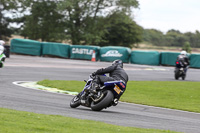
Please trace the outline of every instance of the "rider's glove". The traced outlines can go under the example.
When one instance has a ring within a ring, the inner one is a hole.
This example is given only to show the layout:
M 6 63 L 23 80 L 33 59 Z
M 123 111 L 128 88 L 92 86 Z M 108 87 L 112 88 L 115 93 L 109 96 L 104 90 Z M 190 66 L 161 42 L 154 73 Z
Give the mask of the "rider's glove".
M 93 80 L 95 77 L 95 72 L 91 74 L 90 75 L 90 76 Z
M 96 74 L 96 72 L 93 72 L 91 75 L 94 77 Z

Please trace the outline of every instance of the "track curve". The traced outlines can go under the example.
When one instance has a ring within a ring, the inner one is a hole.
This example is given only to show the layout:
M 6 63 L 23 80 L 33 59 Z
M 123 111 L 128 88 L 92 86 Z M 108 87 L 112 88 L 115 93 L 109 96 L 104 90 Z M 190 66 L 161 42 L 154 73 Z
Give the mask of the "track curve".
M 15 81 L 37 81 L 45 79 L 56 80 L 82 80 L 88 77 L 89 74 L 99 68 L 107 66 L 111 64 L 107 62 L 95 62 L 65 59 L 42 57 L 15 55 L 10 55 L 12 56 L 6 60 L 5 67 L 0 70 L 0 107 L 13 109 L 32 112 L 46 114 L 51 114 L 67 116 L 83 119 L 95 120 L 118 125 L 136 127 L 161 129 L 177 131 L 189 133 L 200 133 L 200 114 L 196 113 L 153 107 L 142 105 L 124 103 L 120 102 L 118 106 L 109 108 L 100 112 L 95 112 L 85 107 L 81 107 L 74 109 L 70 108 L 69 103 L 73 96 L 61 94 L 50 93 L 38 90 L 29 89 L 11 84 Z M 147 80 L 170 81 L 174 81 L 173 72 L 174 68 L 172 67 L 154 66 L 126 64 L 125 63 L 124 68 L 128 72 L 130 80 Z M 189 69 L 186 81 L 200 81 L 200 78 L 198 74 L 200 71 L 199 69 Z

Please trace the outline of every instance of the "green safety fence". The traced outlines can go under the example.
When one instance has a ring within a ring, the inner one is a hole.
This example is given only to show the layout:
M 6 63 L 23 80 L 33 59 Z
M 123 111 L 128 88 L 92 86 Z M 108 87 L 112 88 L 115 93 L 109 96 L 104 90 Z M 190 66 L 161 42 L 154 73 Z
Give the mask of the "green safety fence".
M 69 58 L 70 49 L 70 45 L 66 44 L 59 43 L 49 42 L 43 42 L 42 53 L 42 55 L 51 55 L 60 57 Z
M 200 68 L 200 54 L 191 54 L 190 57 L 190 67 L 199 68 Z
M 175 61 L 176 63 L 177 58 L 180 53 L 176 52 L 161 52 L 161 65 L 166 65 L 175 66 Z
M 156 51 L 132 51 L 131 54 L 130 58 L 130 62 L 134 64 L 138 64 L 153 65 L 160 65 L 160 53 Z
M 157 65 L 161 64 L 162 65 L 168 65 L 175 66 L 175 62 L 177 58 L 177 56 L 181 53 L 175 52 L 162 52 L 160 53 L 156 51 L 131 51 L 131 49 L 126 47 L 113 46 L 101 47 L 97 46 L 79 45 L 70 45 L 66 44 L 49 42 L 45 42 L 41 43 L 42 42 L 26 39 L 12 39 L 11 41 L 10 52 L 15 53 L 31 55 L 35 55 L 39 56 L 44 55 L 50 55 L 67 58 L 76 59 L 92 60 L 93 51 L 95 51 L 96 59 L 96 60 L 105 61 L 111 62 L 117 59 L 121 59 L 124 63 L 129 63 L 129 59 L 132 64 L 136 64 Z M 199 68 L 200 68 L 200 54 L 192 54 L 188 57 L 190 57 L 190 67 Z
M 70 48 L 70 58 L 73 59 L 80 59 L 87 60 L 91 60 L 92 58 L 93 51 L 95 51 L 95 54 L 96 60 L 99 60 L 99 51 L 100 47 L 99 46 L 95 46 L 81 45 L 71 45 Z
M 100 61 L 105 61 L 109 62 L 113 61 L 117 59 L 119 59 L 126 63 L 129 63 L 129 59 L 131 51 L 131 49 L 126 47 L 109 46 L 108 46 L 104 47 L 101 47 L 100 52 Z
M 34 55 L 41 56 L 42 52 L 42 44 L 41 42 L 27 39 L 12 39 L 11 42 L 11 46 L 10 51 L 13 53 L 26 54 L 30 55 Z

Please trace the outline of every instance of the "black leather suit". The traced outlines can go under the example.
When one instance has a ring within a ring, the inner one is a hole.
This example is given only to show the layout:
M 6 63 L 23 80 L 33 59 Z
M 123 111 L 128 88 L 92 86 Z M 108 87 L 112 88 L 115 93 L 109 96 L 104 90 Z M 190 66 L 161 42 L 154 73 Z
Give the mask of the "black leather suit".
M 126 84 L 128 81 L 128 76 L 124 69 L 122 68 L 117 64 L 113 64 L 113 65 L 106 68 L 102 68 L 97 70 L 97 71 L 92 74 L 94 76 L 96 76 L 95 82 L 96 80 L 97 84 L 103 84 L 105 82 L 110 81 L 121 80 L 125 82 Z M 103 76 L 103 74 L 106 74 L 109 73 L 109 77 L 107 76 Z

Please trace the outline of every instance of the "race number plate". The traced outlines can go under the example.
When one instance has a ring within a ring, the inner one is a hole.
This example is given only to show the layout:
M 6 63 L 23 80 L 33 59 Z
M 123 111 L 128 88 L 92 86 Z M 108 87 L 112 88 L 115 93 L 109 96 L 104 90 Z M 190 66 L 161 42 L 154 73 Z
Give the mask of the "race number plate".
M 119 95 L 121 91 L 121 89 L 116 85 L 114 89 Z

